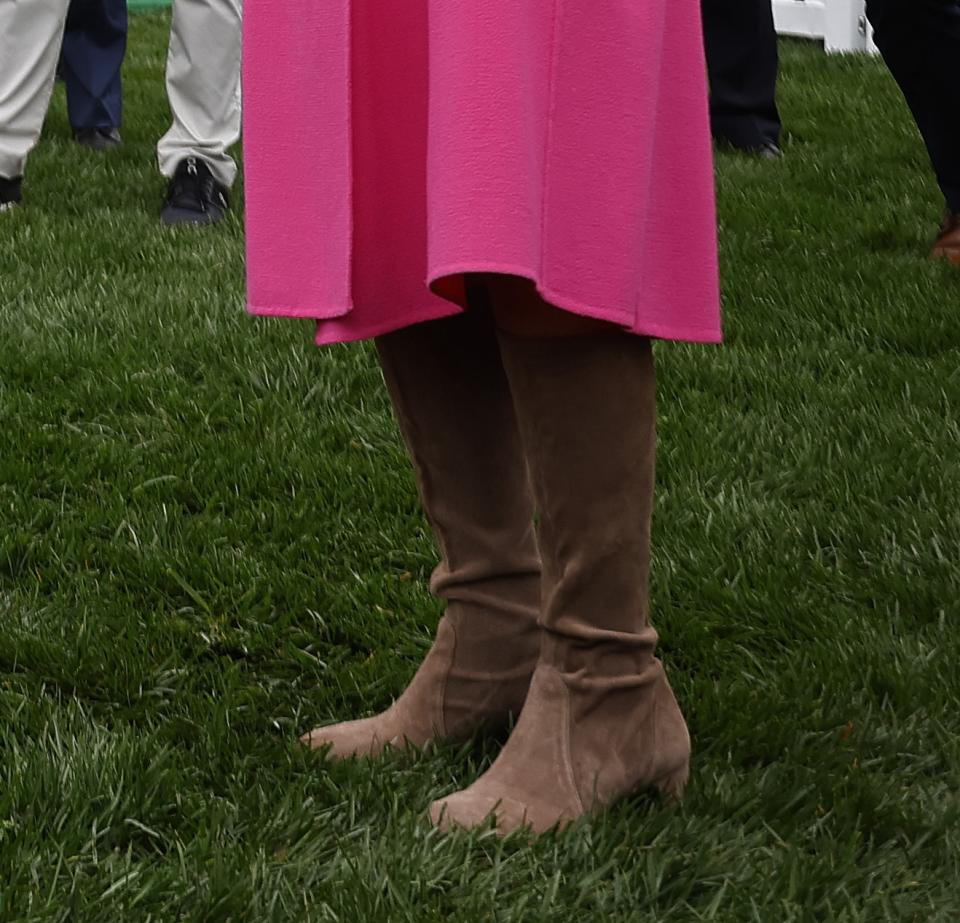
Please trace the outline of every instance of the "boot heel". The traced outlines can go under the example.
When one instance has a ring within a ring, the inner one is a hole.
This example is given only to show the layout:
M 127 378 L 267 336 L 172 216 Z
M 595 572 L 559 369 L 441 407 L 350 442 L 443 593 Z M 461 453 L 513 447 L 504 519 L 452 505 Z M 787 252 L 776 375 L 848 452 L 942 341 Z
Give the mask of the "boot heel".
M 689 763 L 684 763 L 681 767 L 665 774 L 655 781 L 653 785 L 659 792 L 663 801 L 670 804 L 679 803 L 682 798 L 689 779 Z

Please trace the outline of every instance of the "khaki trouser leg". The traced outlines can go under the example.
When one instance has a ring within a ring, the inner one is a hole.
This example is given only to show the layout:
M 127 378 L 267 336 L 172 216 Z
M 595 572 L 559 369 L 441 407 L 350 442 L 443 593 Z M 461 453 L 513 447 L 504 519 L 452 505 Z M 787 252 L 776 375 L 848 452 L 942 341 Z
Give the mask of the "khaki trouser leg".
M 219 182 L 231 187 L 236 177 L 238 167 L 228 152 L 241 136 L 241 48 L 242 0 L 174 0 L 166 74 L 167 94 L 173 118 L 171 127 L 159 141 L 157 150 L 160 172 L 167 177 L 172 177 L 180 161 L 191 156 L 203 159 L 210 167 Z
M 10 179 L 24 174 L 28 154 L 39 139 L 52 92 L 69 0 L 0 0 L 0 178 Z

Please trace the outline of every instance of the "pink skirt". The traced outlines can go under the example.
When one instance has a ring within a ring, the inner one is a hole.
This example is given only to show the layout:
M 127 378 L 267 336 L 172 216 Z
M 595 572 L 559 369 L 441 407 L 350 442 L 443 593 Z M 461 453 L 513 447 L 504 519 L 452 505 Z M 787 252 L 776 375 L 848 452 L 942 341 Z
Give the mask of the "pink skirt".
M 245 11 L 244 118 L 249 310 L 256 314 L 315 318 L 319 344 L 361 339 L 463 310 L 463 273 L 500 272 L 532 279 L 545 299 L 562 309 L 612 322 L 640 335 L 708 343 L 721 340 L 712 159 L 699 0 L 283 0 L 247 0 Z

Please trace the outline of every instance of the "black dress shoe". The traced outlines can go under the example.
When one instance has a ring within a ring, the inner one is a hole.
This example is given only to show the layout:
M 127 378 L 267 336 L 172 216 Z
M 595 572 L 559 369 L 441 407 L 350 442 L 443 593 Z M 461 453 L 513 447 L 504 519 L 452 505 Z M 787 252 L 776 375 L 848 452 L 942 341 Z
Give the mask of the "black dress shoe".
M 7 178 L 0 177 L 0 212 L 14 208 L 22 201 L 22 176 Z
M 749 143 L 744 142 L 741 138 L 735 141 L 729 137 L 714 133 L 714 140 L 720 149 L 738 152 L 749 156 L 772 160 L 782 157 L 783 153 L 777 141 L 768 138 Z
M 166 225 L 178 225 L 185 224 L 204 225 L 219 222 L 225 215 L 229 207 L 228 188 L 217 181 L 207 163 L 200 158 L 188 157 L 179 163 L 169 185 L 166 199 L 161 214 L 161 222 Z
M 79 144 L 95 151 L 103 151 L 112 149 L 121 146 L 122 140 L 118 128 L 108 128 L 77 129 L 74 133 L 75 141 Z

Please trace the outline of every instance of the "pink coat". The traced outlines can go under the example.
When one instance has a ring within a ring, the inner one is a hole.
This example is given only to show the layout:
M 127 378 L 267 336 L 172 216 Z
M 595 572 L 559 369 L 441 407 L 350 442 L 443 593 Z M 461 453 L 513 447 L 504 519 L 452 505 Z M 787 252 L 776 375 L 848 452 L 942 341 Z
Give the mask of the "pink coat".
M 713 178 L 699 0 L 282 0 L 247 0 L 245 11 L 245 149 L 249 306 L 252 313 L 317 318 L 319 344 L 360 339 L 461 310 L 463 272 L 498 271 L 532 278 L 545 298 L 561 308 L 615 322 L 640 335 L 705 342 L 720 340 Z

